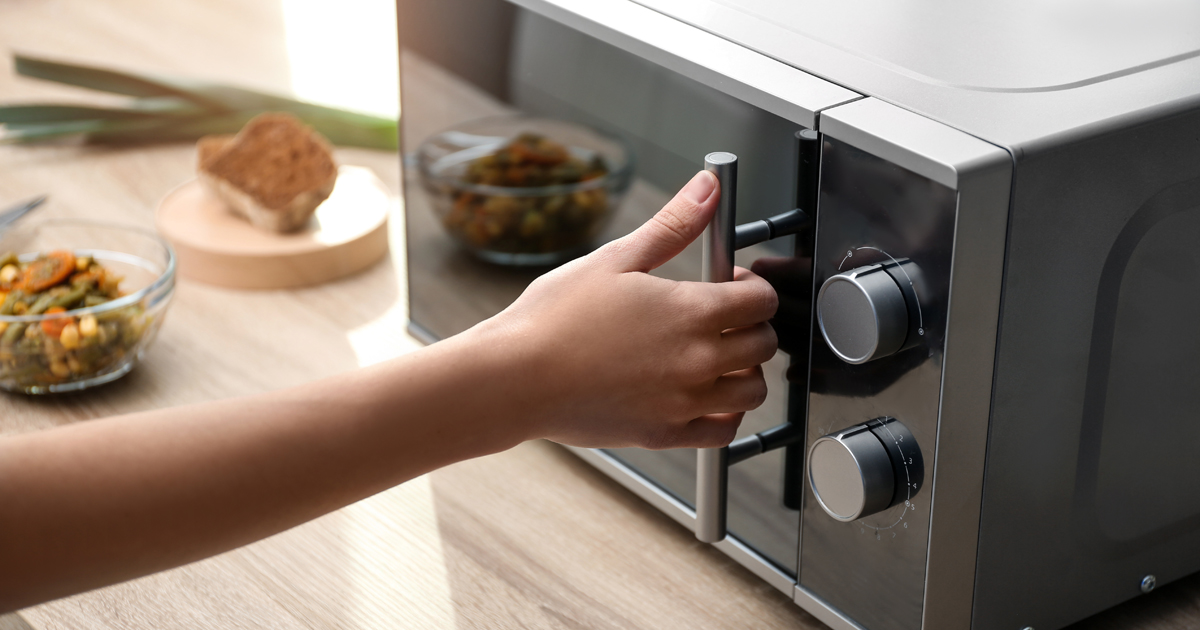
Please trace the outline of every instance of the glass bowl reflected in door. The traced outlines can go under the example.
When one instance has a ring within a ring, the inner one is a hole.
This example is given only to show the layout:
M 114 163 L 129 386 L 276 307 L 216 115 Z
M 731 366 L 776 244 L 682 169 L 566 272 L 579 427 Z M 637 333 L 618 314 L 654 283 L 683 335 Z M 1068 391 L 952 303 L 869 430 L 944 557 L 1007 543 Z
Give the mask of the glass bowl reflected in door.
M 505 265 L 554 265 L 588 252 L 616 213 L 632 181 L 635 160 L 629 144 L 620 137 L 572 122 L 525 116 L 504 116 L 471 121 L 439 133 L 422 143 L 417 153 L 420 181 L 441 224 L 452 238 L 484 261 Z

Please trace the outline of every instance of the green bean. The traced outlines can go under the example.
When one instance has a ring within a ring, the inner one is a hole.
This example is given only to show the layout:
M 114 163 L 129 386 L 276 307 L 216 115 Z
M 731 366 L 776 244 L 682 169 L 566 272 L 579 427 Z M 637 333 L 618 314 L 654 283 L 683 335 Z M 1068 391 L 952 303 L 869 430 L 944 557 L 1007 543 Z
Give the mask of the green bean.
M 24 298 L 25 296 L 24 292 L 20 290 L 14 290 L 8 294 L 8 295 L 0 306 L 0 315 L 13 315 L 13 308 L 17 302 Z
M 24 323 L 10 323 L 9 327 L 5 330 L 3 335 L 0 339 L 0 345 L 11 346 L 15 343 L 15 341 L 23 335 L 28 324 Z
M 102 323 L 107 322 L 123 322 L 136 313 L 141 311 L 138 305 L 129 305 L 129 306 L 103 312 L 94 314 L 98 321 Z
M 47 308 L 61 307 L 66 308 L 84 298 L 88 291 L 87 286 L 81 286 L 65 294 L 59 296 L 52 300 Z
M 50 307 L 56 296 L 52 293 L 46 293 L 38 297 L 25 313 L 27 315 L 39 315 L 44 313 Z

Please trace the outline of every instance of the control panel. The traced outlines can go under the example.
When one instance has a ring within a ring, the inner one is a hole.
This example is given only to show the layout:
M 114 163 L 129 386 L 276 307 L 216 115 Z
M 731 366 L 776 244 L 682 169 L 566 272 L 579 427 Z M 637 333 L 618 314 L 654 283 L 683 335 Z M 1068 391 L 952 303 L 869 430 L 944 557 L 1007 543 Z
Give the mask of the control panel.
M 815 289 L 811 342 L 799 580 L 801 586 L 871 630 L 920 630 L 921 624 L 946 320 L 957 198 L 955 191 L 828 135 L 823 138 L 813 271 Z

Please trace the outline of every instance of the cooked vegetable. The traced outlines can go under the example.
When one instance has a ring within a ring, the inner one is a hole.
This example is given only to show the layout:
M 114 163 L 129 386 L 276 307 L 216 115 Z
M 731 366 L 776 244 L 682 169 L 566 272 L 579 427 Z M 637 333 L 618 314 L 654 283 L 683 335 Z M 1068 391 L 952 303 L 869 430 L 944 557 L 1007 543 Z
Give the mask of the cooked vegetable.
M 149 324 L 143 304 L 136 303 L 95 314 L 88 312 L 75 316 L 72 311 L 98 306 L 123 296 L 119 288 L 122 278 L 92 258 L 61 250 L 22 259 L 7 253 L 0 261 L 16 268 L 0 306 L 0 316 L 42 315 L 46 318 L 34 322 L 0 321 L 0 383 L 8 389 L 27 389 L 85 379 L 118 369 L 123 358 L 136 351 Z
M 73 323 L 67 323 L 59 332 L 59 340 L 64 349 L 73 350 L 78 348 L 80 343 L 80 333 L 78 327 Z
M 98 323 L 97 318 L 93 315 L 89 314 L 82 317 L 79 324 L 79 333 L 85 337 L 93 337 L 97 334 L 98 328 Z
M 586 160 L 572 154 L 567 147 L 536 134 L 522 134 L 493 153 L 476 159 L 469 163 L 462 178 L 464 183 L 507 188 L 533 188 L 564 186 L 564 191 L 540 191 L 488 194 L 459 189 L 453 190 L 453 205 L 443 219 L 446 227 L 472 245 L 484 249 L 509 253 L 546 253 L 560 251 L 583 245 L 592 239 L 609 209 L 608 192 L 602 185 L 572 191 L 569 187 L 608 176 L 609 168 L 599 154 Z
M 15 287 L 33 293 L 44 291 L 59 284 L 70 276 L 75 270 L 75 257 L 71 252 L 60 250 L 51 252 L 27 265 L 22 272 L 20 279 L 16 281 Z
M 45 320 L 41 322 L 42 330 L 48 335 L 56 337 L 61 334 L 66 325 L 72 321 L 70 318 L 63 317 Z M 60 306 L 49 308 L 44 313 L 48 315 L 67 312 L 65 308 Z

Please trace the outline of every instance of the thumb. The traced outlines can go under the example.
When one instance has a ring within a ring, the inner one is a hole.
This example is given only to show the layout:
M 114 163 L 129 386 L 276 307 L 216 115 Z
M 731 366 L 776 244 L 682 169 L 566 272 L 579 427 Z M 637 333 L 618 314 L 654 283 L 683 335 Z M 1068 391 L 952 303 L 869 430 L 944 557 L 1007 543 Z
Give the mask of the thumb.
M 653 217 L 636 230 L 614 243 L 618 252 L 616 259 L 624 271 L 638 271 L 647 272 L 660 266 L 679 254 L 705 230 L 719 201 L 719 193 L 716 177 L 707 171 L 700 171 Z

